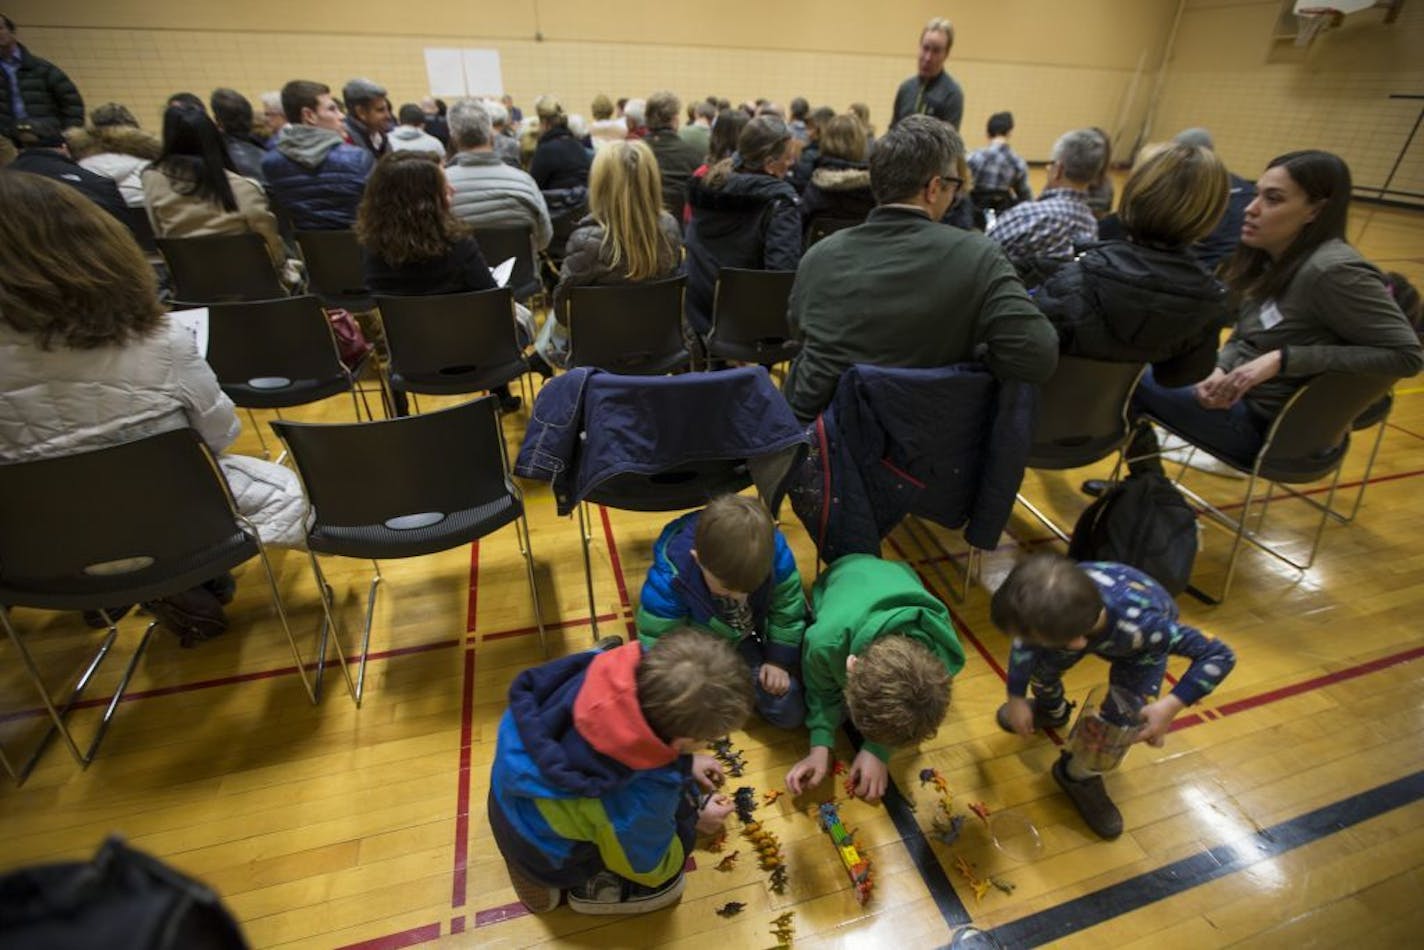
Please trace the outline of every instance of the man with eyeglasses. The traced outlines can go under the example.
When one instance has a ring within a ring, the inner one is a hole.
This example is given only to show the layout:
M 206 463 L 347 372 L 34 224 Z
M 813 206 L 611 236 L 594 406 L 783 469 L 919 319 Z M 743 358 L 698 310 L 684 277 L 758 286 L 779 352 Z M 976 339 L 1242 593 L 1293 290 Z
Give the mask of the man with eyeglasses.
M 930 115 L 949 123 L 958 131 L 964 111 L 964 94 L 962 88 L 944 69 L 944 63 L 954 42 L 954 27 L 948 19 L 936 16 L 927 23 L 921 34 L 917 62 L 917 74 L 904 81 L 897 90 L 892 113 L 892 126 L 908 115 L 916 114 Z
M 787 375 L 784 391 L 799 420 L 809 423 L 829 404 L 841 374 L 854 363 L 927 368 L 974 360 L 984 362 L 998 378 L 1038 383 L 1047 379 L 1057 364 L 1057 333 L 1031 301 L 1003 252 L 980 234 L 939 223 L 967 178 L 964 144 L 952 127 L 927 115 L 910 115 L 879 139 L 870 159 L 871 188 L 878 204 L 864 224 L 834 233 L 811 247 L 801 259 L 790 300 L 789 317 L 803 346 Z

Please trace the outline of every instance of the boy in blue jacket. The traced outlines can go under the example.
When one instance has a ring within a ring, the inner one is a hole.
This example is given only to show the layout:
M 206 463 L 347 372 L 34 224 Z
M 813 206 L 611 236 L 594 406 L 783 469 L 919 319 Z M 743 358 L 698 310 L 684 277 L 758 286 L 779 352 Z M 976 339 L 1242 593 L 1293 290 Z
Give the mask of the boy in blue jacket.
M 1044 551 L 1029 555 L 1014 568 L 991 599 L 991 620 L 1014 639 L 1007 675 L 1008 701 L 997 710 L 996 721 L 1004 730 L 1028 737 L 1041 727 L 1057 728 L 1068 724 L 1071 708 L 1064 695 L 1062 674 L 1088 654 L 1110 661 L 1109 682 L 1144 700 L 1136 740 L 1160 746 L 1176 715 L 1214 690 L 1236 665 L 1233 651 L 1224 643 L 1178 621 L 1178 605 L 1154 579 L 1129 565 L 1106 562 L 1074 562 L 1057 553 Z M 1065 749 L 1051 772 L 1091 829 L 1105 839 L 1116 839 L 1123 830 L 1121 814 L 1106 792 L 1101 774 L 1086 769 Z M 1157 698 L 1170 655 L 1186 656 L 1193 662 L 1168 695 Z M 1035 698 L 1026 698 L 1031 686 Z
M 519 900 L 535 914 L 554 910 L 566 891 L 570 909 L 584 914 L 630 914 L 655 910 L 677 901 L 684 887 L 683 867 L 698 832 L 713 834 L 733 808 L 731 800 L 714 792 L 725 778 L 715 758 L 688 754 L 743 724 L 752 706 L 752 691 L 743 663 L 731 645 L 703 632 L 688 630 L 668 634 L 652 649 L 633 643 L 604 652 L 583 652 L 520 672 L 509 689 L 509 708 L 501 720 L 491 778 L 487 817 Z
M 802 725 L 805 709 L 798 673 L 805 626 L 806 601 L 795 561 L 785 539 L 759 499 L 726 493 L 713 499 L 703 510 L 682 516 L 665 527 L 655 545 L 652 565 L 643 587 L 636 616 L 640 640 L 649 647 L 668 631 L 688 626 L 714 633 L 736 647 L 754 678 L 757 711 L 770 725 L 790 729 Z

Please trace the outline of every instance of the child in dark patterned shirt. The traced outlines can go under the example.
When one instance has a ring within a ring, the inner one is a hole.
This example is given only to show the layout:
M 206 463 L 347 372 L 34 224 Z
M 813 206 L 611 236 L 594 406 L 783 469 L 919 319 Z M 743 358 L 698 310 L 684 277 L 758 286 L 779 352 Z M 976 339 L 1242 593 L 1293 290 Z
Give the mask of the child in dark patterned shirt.
M 997 722 L 1004 730 L 1027 736 L 1040 727 L 1061 727 L 1069 721 L 1070 704 L 1065 700 L 1062 675 L 1088 653 L 1110 661 L 1110 683 L 1144 701 L 1136 740 L 1160 745 L 1175 716 L 1213 690 L 1235 666 L 1235 656 L 1229 646 L 1179 622 L 1177 606 L 1168 593 L 1148 575 L 1127 565 L 1105 562 L 1076 563 L 1053 552 L 1039 552 L 1019 563 L 992 597 L 991 618 L 1000 629 L 1014 637 L 1007 678 L 1008 701 L 998 709 Z M 1053 768 L 1053 774 L 1093 830 L 1106 839 L 1116 838 L 1122 831 L 1121 815 L 1106 793 L 1101 775 L 1089 770 L 1066 750 Z M 1169 694 L 1148 702 L 1159 693 L 1169 654 L 1189 657 L 1191 665 Z

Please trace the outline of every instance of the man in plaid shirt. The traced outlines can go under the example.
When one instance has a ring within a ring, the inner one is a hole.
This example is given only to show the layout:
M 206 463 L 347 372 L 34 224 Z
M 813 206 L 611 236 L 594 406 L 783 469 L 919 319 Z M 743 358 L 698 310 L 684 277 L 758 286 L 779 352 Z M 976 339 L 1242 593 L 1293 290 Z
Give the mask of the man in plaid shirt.
M 1014 194 L 1019 202 L 1031 201 L 1033 196 L 1028 180 L 1028 164 L 1013 151 L 1008 142 L 1008 138 L 1014 126 L 1012 112 L 997 112 L 990 117 L 987 124 L 987 131 L 990 141 L 988 146 L 975 151 L 968 157 L 968 164 L 973 177 L 974 190 L 1006 191 Z
M 1102 138 L 1089 129 L 1066 132 L 1053 147 L 1046 188 L 1037 200 L 1019 204 L 999 215 L 986 235 L 998 243 L 1021 275 L 1034 272 L 1037 259 L 1072 260 L 1075 244 L 1084 244 L 1097 240 L 1097 221 L 1087 203 L 1087 189 L 1104 167 L 1106 153 Z

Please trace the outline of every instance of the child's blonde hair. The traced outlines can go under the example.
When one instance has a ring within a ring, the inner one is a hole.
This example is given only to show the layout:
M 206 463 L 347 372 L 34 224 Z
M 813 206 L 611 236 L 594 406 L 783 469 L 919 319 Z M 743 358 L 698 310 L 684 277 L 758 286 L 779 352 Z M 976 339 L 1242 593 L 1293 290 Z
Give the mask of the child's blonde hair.
M 746 665 L 729 641 L 705 632 L 683 627 L 662 637 L 643 656 L 636 672 L 636 685 L 640 706 L 648 724 L 665 742 L 680 738 L 703 740 L 724 735 L 744 724 L 753 709 L 754 695 Z
M 900 746 L 916 744 L 933 736 L 946 715 L 951 695 L 952 677 L 942 661 L 924 644 L 908 636 L 892 633 L 877 639 L 860 655 L 847 673 L 844 698 L 850 720 L 867 740 L 889 746 Z

